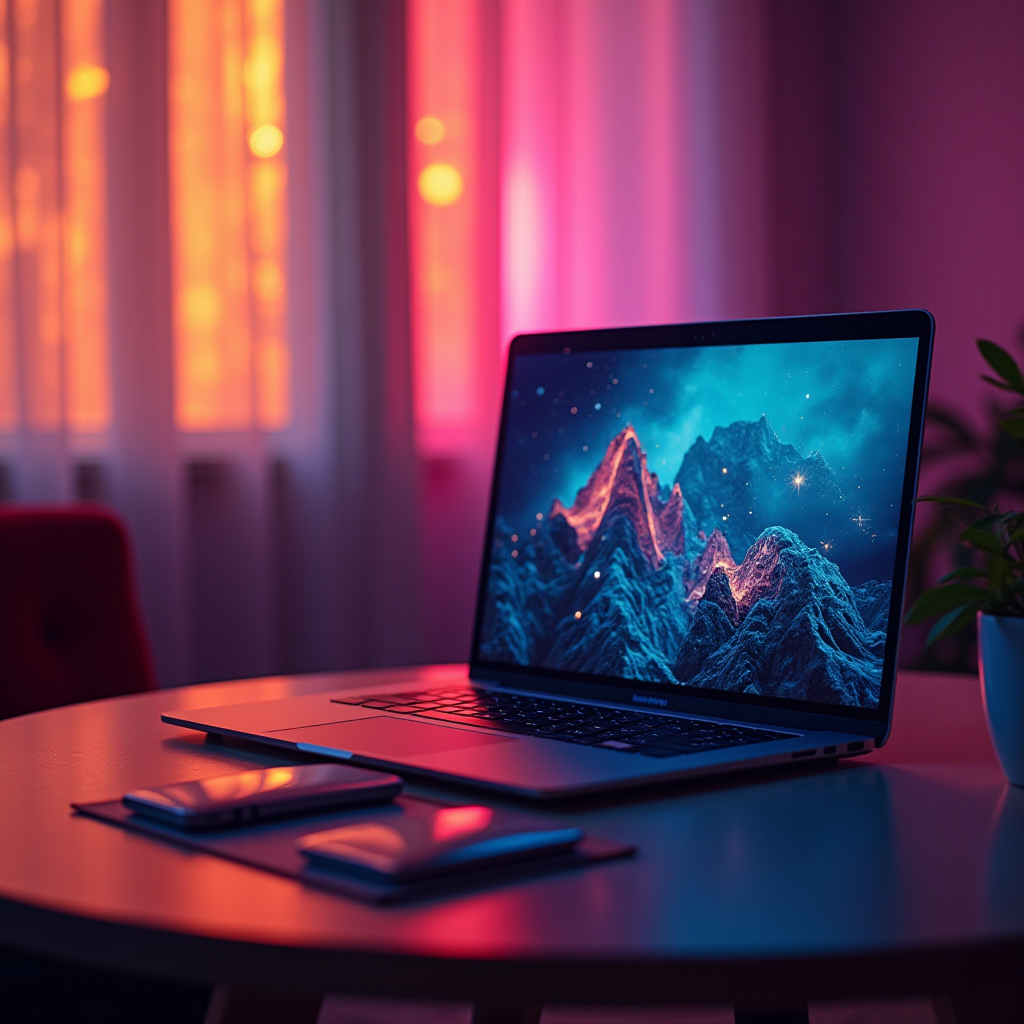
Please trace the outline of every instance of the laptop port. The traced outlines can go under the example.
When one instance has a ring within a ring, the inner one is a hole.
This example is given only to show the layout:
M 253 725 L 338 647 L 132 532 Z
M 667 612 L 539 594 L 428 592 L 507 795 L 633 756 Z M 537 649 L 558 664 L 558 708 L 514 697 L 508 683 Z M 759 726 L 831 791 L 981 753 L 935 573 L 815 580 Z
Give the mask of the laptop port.
M 813 748 L 812 749 L 806 750 L 795 752 L 790 756 L 795 759 L 800 758 L 814 756 L 816 752 Z
M 846 748 L 847 752 L 854 752 L 863 750 L 865 745 L 863 741 L 855 741 L 857 742 L 847 743 Z
M 837 749 L 836 745 L 831 745 L 823 747 L 823 754 L 828 755 L 836 753 Z

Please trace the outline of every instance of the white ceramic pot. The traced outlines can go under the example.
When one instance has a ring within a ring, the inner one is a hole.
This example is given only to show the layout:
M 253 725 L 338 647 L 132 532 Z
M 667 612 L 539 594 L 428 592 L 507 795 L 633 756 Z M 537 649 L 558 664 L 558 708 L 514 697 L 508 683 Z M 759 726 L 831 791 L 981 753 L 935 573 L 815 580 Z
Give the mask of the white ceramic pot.
M 979 657 L 982 696 L 990 735 L 1001 767 L 1008 780 L 1015 785 L 1024 787 L 1024 618 L 977 614 Z

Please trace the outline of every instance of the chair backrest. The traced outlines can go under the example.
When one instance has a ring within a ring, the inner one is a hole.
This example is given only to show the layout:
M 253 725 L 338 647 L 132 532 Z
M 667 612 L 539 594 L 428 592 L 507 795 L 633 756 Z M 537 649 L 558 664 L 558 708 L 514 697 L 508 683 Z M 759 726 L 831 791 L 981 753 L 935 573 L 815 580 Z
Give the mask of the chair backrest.
M 59 507 L 7 506 L 0 508 L 0 719 L 70 703 L 153 689 L 154 677 L 151 657 L 136 598 L 126 532 L 120 521 L 105 510 L 88 506 Z

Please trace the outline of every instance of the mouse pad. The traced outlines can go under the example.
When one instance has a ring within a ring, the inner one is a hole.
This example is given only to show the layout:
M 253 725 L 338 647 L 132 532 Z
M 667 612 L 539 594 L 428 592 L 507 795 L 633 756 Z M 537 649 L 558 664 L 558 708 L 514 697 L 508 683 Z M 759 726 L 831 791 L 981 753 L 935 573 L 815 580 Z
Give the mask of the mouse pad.
M 311 864 L 293 845 L 299 836 L 361 821 L 377 821 L 405 813 L 417 804 L 454 806 L 411 796 L 401 796 L 388 803 L 286 819 L 256 825 L 191 834 L 134 814 L 118 800 L 71 805 L 78 813 L 146 835 L 282 875 L 324 890 L 372 904 L 386 904 L 487 887 L 509 881 L 631 855 L 636 847 L 587 835 L 569 852 L 515 863 L 466 870 L 456 875 L 398 883 L 370 879 Z

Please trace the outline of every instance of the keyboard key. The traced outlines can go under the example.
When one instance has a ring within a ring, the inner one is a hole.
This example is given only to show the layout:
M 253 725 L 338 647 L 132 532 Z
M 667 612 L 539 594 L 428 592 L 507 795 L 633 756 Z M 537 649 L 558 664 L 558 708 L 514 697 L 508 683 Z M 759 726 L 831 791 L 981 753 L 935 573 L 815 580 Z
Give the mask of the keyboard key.
M 610 739 L 595 745 L 599 747 L 624 752 L 634 752 L 639 749 L 635 744 L 614 739 Z

